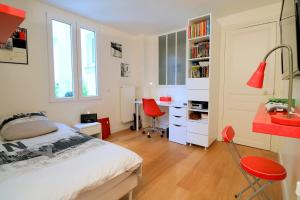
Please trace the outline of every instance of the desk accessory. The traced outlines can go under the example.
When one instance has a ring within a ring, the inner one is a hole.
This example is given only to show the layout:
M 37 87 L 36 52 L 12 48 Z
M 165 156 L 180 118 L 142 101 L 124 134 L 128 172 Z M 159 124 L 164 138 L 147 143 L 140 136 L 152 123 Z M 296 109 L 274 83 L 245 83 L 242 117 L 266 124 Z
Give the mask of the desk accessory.
M 97 113 L 92 113 L 94 114 L 81 114 L 81 123 L 90 123 L 97 122 Z

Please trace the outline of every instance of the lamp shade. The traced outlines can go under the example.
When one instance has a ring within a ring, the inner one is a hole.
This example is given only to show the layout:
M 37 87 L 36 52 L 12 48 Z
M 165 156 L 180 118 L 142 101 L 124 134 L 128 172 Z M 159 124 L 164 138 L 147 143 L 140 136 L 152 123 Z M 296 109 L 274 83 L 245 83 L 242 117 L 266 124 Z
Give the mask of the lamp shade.
M 264 79 L 264 75 L 266 64 L 266 62 L 264 61 L 260 63 L 257 69 L 253 74 L 249 80 L 248 79 L 247 85 L 251 87 L 258 88 L 262 88 L 263 86 Z

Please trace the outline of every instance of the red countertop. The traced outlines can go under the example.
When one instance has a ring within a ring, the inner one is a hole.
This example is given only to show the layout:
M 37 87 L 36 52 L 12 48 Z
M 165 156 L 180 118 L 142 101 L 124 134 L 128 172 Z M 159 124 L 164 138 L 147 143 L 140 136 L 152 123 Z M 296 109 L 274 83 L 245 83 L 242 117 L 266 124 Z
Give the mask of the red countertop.
M 265 106 L 265 104 L 261 104 L 259 107 L 255 117 L 252 124 L 252 131 L 258 133 L 262 133 L 267 134 L 280 136 L 294 138 L 300 138 L 300 127 L 292 126 L 288 126 L 272 123 L 271 120 L 270 114 L 266 111 Z
M 26 15 L 25 11 L 9 6 L 2 4 L 0 4 L 0 30 L 1 28 L 0 35 L 0 43 L 6 43 L 7 40 L 12 34 L 20 24 L 25 19 L 25 15 Z

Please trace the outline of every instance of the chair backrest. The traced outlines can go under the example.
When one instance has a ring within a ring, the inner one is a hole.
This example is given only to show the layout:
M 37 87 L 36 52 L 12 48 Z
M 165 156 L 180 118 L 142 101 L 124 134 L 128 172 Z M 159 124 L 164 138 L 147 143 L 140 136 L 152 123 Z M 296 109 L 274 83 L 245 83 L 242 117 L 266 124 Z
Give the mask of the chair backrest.
M 159 107 L 154 99 L 147 99 L 143 98 L 142 100 L 143 104 L 143 109 L 146 115 L 153 117 L 154 117 L 158 116 L 161 112 L 160 108 Z
M 239 160 L 241 157 L 241 155 L 233 140 L 235 135 L 235 132 L 232 126 L 228 125 L 223 129 L 222 134 L 221 132 L 224 142 L 229 143 L 229 148 L 231 152 L 231 154 L 237 165 L 239 165 Z
M 227 126 L 223 129 L 222 134 L 222 135 L 224 142 L 230 143 L 232 142 L 235 135 L 234 128 L 233 130 L 232 126 Z

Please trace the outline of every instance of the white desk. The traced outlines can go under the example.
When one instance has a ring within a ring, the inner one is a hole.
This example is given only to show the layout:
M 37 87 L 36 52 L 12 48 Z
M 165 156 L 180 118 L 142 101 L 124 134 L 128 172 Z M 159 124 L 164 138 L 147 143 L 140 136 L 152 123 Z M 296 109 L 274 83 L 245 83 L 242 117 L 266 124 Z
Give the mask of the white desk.
M 171 101 L 173 102 L 165 102 L 157 100 L 156 99 L 156 103 L 160 106 L 167 107 L 186 107 L 187 103 L 185 102 Z M 138 127 L 139 123 L 138 119 L 139 113 L 139 105 L 143 104 L 142 103 L 142 100 L 135 100 L 135 110 L 136 116 L 135 114 L 136 120 L 136 131 L 139 131 L 139 125 Z

